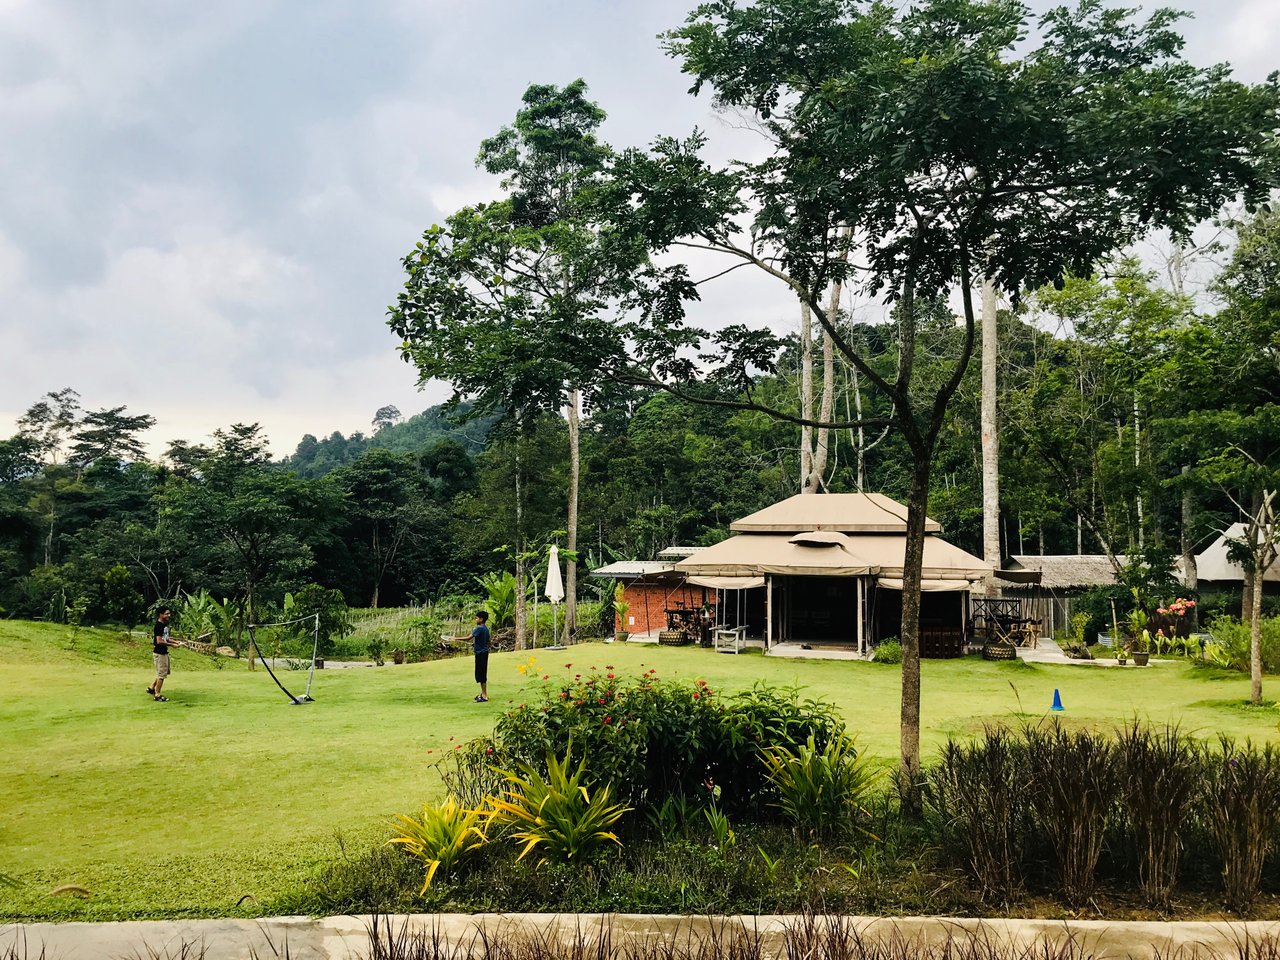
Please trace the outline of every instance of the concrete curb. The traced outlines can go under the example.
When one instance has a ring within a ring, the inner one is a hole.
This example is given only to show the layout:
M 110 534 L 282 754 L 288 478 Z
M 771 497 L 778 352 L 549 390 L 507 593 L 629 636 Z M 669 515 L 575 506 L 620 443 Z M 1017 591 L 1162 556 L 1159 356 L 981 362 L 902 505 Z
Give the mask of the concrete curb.
M 11 924 L 0 926 L 0 957 L 27 960 L 250 960 L 288 956 L 292 960 L 362 960 L 369 955 L 369 916 L 316 919 L 304 917 L 203 920 Z M 974 940 L 1013 947 L 1074 942 L 1077 956 L 1106 960 L 1168 960 L 1172 957 L 1238 959 L 1244 942 L 1280 938 L 1280 922 L 1132 922 L 916 917 L 840 917 L 865 940 L 903 942 L 933 949 L 951 940 Z M 456 947 L 471 945 L 482 931 L 491 936 L 535 936 L 571 942 L 579 931 L 588 941 L 607 929 L 615 946 L 642 940 L 696 941 L 742 930 L 758 938 L 767 953 L 780 956 L 786 929 L 804 920 L 794 916 L 691 917 L 667 915 L 603 914 L 442 914 L 383 917 L 391 936 L 422 934 L 445 938 Z

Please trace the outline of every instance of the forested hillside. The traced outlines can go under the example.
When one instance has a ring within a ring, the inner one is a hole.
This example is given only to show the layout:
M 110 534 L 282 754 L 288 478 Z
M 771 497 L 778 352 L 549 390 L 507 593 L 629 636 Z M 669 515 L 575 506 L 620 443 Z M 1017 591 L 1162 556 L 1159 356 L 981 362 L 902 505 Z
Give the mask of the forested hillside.
M 340 589 L 351 605 L 397 605 L 450 593 L 477 593 L 477 575 L 512 568 L 517 537 L 516 473 L 519 468 L 524 544 L 563 543 L 568 465 L 567 422 L 549 412 L 524 421 L 522 431 L 497 416 L 465 422 L 434 408 L 401 422 L 391 416 L 369 436 L 304 438 L 293 458 L 273 463 L 257 426 L 236 424 L 216 432 L 208 445 L 177 440 L 155 461 L 143 456 L 137 436 L 152 420 L 120 410 L 86 410 L 70 389 L 34 401 L 15 436 L 0 441 L 0 602 L 7 616 L 94 621 L 139 619 L 154 600 L 205 589 L 220 597 L 268 603 L 309 582 Z M 1218 307 L 1202 310 L 1126 260 L 1107 279 L 1070 280 L 1062 291 L 1043 290 L 1000 316 L 1001 510 L 1004 553 L 1144 552 L 1169 563 L 1189 544 L 1197 548 L 1247 509 L 1280 465 L 1280 353 L 1273 302 L 1255 293 L 1241 255 L 1220 275 Z M 651 557 L 666 545 L 710 543 L 726 535 L 731 520 L 800 490 L 800 429 L 755 412 L 715 408 L 650 390 L 617 387 L 583 413 L 580 568 L 598 557 Z M 930 509 L 954 543 L 980 550 L 981 500 L 978 370 L 970 369 L 948 414 L 936 457 Z M 903 499 L 908 478 L 901 439 L 894 431 L 833 430 L 826 489 L 872 489 Z M 793 337 L 775 374 L 755 384 L 752 396 L 782 408 L 799 406 L 800 346 Z M 923 377 L 954 354 L 961 333 L 940 304 L 921 325 Z M 888 372 L 898 361 L 894 326 L 845 324 L 849 336 L 869 345 L 874 362 Z M 874 411 L 876 402 L 851 369 L 836 365 L 836 409 Z M 1243 250 L 1276 233 L 1274 217 L 1247 226 Z

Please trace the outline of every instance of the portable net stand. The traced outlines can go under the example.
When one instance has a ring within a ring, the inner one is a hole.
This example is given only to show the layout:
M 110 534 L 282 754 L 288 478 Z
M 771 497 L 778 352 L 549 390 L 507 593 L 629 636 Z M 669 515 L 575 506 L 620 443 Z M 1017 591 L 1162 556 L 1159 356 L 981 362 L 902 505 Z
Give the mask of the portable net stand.
M 315 702 L 311 694 L 312 682 L 314 675 L 318 650 L 319 615 L 269 624 L 248 624 L 250 641 L 271 678 L 290 700 L 292 705 L 299 705 Z M 258 627 L 281 627 L 305 622 L 313 619 L 313 649 L 305 694 L 300 698 L 291 693 L 283 684 L 272 669 L 268 659 L 263 653 L 256 639 L 256 631 Z

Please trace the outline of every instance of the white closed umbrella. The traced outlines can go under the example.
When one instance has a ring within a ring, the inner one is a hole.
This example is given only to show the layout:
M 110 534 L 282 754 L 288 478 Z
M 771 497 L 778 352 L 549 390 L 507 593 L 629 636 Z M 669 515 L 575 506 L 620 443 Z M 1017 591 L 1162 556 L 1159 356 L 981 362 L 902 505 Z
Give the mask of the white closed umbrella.
M 553 606 L 553 647 L 558 645 L 558 604 L 564 600 L 565 595 L 559 560 L 558 546 L 552 545 L 549 554 L 548 567 L 545 579 L 545 594 Z

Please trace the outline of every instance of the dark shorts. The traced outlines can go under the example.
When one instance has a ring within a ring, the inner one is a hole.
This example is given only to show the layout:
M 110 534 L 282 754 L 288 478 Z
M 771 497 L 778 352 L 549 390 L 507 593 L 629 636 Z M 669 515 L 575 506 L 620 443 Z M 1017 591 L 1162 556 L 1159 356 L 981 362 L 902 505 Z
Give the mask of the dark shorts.
M 482 684 L 487 683 L 487 670 L 488 666 L 489 652 L 477 652 L 474 654 L 475 662 L 475 682 Z

